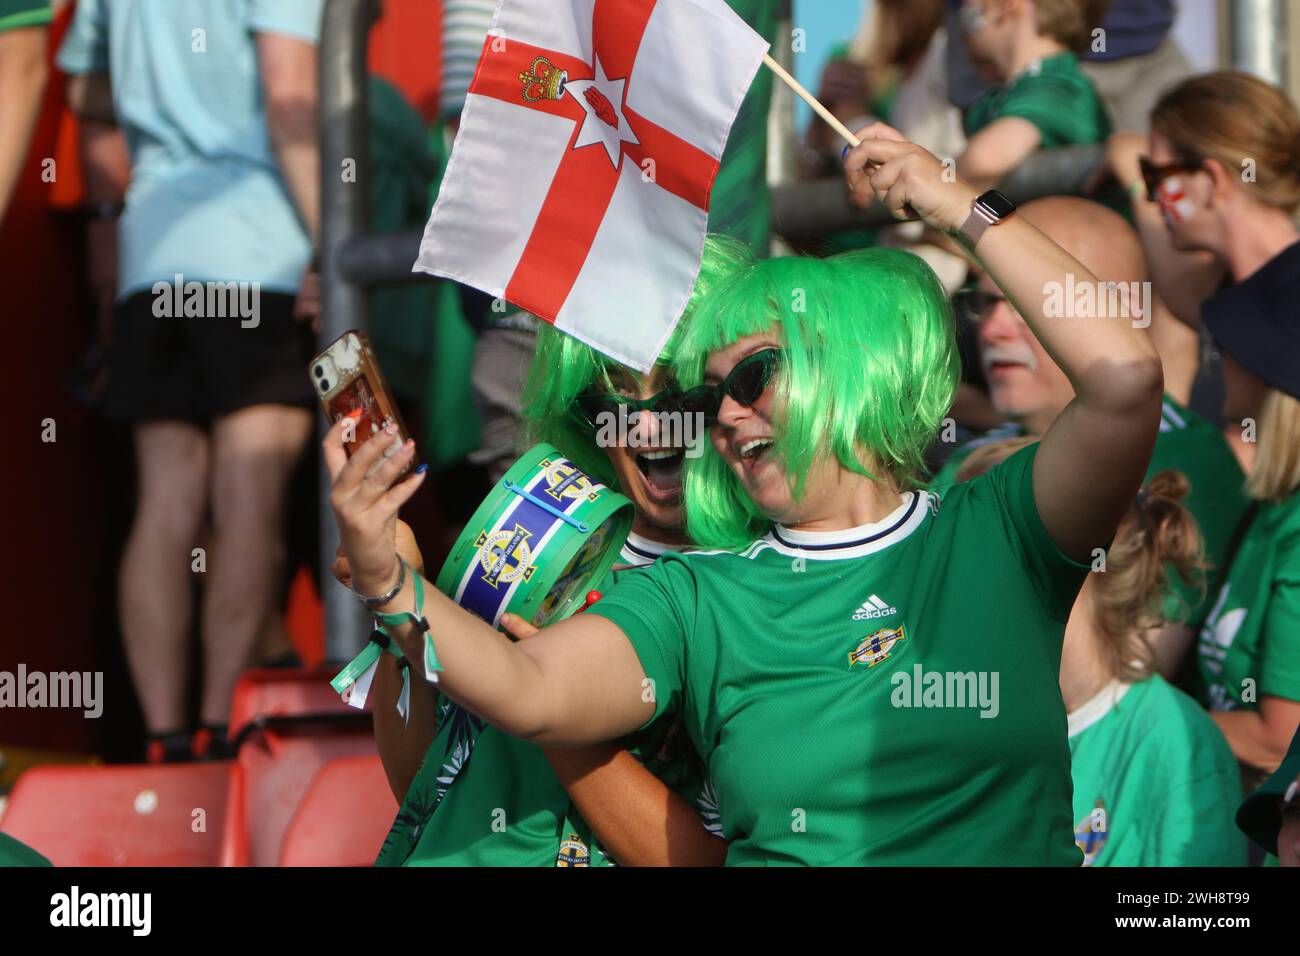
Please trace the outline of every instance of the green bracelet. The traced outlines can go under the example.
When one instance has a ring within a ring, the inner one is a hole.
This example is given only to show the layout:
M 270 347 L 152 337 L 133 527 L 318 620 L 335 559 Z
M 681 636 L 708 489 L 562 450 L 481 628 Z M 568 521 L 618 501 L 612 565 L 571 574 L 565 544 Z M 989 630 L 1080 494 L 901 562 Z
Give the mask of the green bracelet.
M 414 625 L 424 636 L 424 661 L 425 679 L 431 683 L 436 683 L 438 679 L 437 672 L 442 670 L 436 654 L 429 623 L 423 614 L 423 578 L 417 573 L 413 573 L 415 592 L 415 611 L 390 614 L 372 612 L 373 618 L 383 627 L 398 626 L 409 623 Z

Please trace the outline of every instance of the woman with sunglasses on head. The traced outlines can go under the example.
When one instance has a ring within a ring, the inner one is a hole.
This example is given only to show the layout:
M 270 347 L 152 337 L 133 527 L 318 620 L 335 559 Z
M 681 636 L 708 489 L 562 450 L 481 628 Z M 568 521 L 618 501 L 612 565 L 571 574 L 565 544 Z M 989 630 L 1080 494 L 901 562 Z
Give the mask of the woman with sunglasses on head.
M 402 805 L 376 865 L 582 866 L 593 865 L 722 865 L 727 845 L 715 835 L 717 815 L 697 757 L 679 723 L 669 717 L 630 739 L 584 748 L 541 748 L 491 727 L 420 680 L 411 682 L 411 721 L 404 721 L 394 710 L 402 682 L 399 660 L 385 653 L 373 687 L 376 735 L 392 787 Z M 523 397 L 529 442 L 551 443 L 588 474 L 625 494 L 636 506 L 633 528 L 615 571 L 651 564 L 661 554 L 686 547 L 681 496 L 681 465 L 690 443 L 707 439 L 679 427 L 679 390 L 669 364 L 680 331 L 648 374 L 635 373 L 549 326 L 543 326 Z M 751 260 L 746 247 L 731 240 L 709 236 L 693 300 Z M 406 526 L 398 523 L 395 550 L 418 572 L 418 552 Z M 537 629 L 511 614 L 502 623 L 515 638 L 531 638 Z M 343 557 L 338 571 L 351 572 Z
M 697 544 L 725 550 L 670 555 L 625 577 L 588 611 L 515 646 L 429 588 L 419 609 L 409 584 L 391 605 L 426 622 L 395 629 L 406 653 L 417 654 L 427 632 L 439 658 L 442 691 L 509 733 L 549 745 L 576 745 L 620 737 L 667 713 L 679 713 L 716 789 L 729 863 L 1075 865 L 1066 721 L 1057 683 L 1064 623 L 1095 549 L 1105 546 L 1140 484 L 1158 426 L 1162 392 L 1159 360 L 1140 329 L 1107 318 L 1044 319 L 1044 283 L 1092 275 L 995 195 L 946 179 L 940 159 L 877 123 L 847 159 L 849 181 L 859 199 L 878 198 L 898 217 L 914 214 L 972 247 L 1074 382 L 1077 396 L 1041 442 L 940 501 L 922 490 L 923 455 L 946 415 L 957 379 L 952 320 L 941 286 L 919 258 L 891 250 L 866 250 L 823 261 L 791 257 L 760 262 L 710 291 L 692 317 L 676 357 L 686 407 L 714 417 L 710 452 L 686 465 L 687 530 Z M 422 478 L 390 486 L 409 450 L 364 479 L 386 442 L 376 438 L 346 462 L 335 430 L 324 442 L 342 540 L 363 593 L 384 594 L 400 577 L 388 520 Z
M 1300 295 L 1300 232 L 1293 217 L 1300 208 L 1300 113 L 1279 89 L 1242 73 L 1224 72 L 1189 78 L 1163 95 L 1153 110 L 1148 154 L 1140 138 L 1119 138 L 1108 145 L 1108 169 L 1131 188 L 1158 292 L 1172 302 L 1180 292 L 1186 303 L 1179 317 L 1202 323 L 1217 342 L 1223 359 L 1225 433 L 1230 434 L 1247 475 L 1246 492 L 1256 502 L 1239 527 L 1234 558 L 1213 586 L 1212 609 L 1198 636 L 1200 693 L 1246 771 L 1248 785 L 1278 766 L 1300 721 L 1300 367 L 1294 303 Z

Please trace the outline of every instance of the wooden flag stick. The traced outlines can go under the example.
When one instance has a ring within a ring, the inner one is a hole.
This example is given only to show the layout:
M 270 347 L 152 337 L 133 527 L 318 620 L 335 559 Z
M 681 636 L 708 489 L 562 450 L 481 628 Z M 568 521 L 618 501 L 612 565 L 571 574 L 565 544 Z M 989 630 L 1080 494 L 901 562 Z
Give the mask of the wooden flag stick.
M 838 119 L 824 106 L 777 61 L 768 54 L 764 54 L 763 63 L 797 95 L 807 103 L 809 107 L 853 147 L 860 145 L 860 140 Z

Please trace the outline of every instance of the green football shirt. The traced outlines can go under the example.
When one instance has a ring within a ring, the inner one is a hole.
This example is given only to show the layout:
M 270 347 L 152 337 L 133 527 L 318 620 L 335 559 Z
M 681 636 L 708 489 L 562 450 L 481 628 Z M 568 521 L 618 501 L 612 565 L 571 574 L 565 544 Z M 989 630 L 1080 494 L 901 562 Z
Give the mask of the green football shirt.
M 1246 864 L 1246 843 L 1234 823 L 1235 808 L 1240 798 L 1240 781 L 1235 758 L 1218 728 L 1197 703 L 1156 675 L 1132 685 L 1114 681 L 1068 716 L 1074 790 L 1075 840 L 1085 855 L 1084 866 L 1241 866 Z
M 439 727 L 387 837 L 375 865 L 484 866 L 591 866 L 616 865 L 570 800 L 542 749 L 490 726 L 445 698 L 440 699 Z M 649 770 L 701 812 L 701 825 L 715 834 L 719 831 L 715 801 L 705 782 L 701 763 L 677 719 L 666 717 L 627 741 L 629 748 Z M 619 555 L 622 566 L 643 566 L 670 549 L 633 533 Z
M 0 32 L 24 27 L 44 25 L 52 21 L 52 9 L 50 0 L 0 0 Z
M 1206 696 L 1203 702 L 1213 710 L 1255 709 L 1261 694 L 1300 701 L 1300 491 L 1281 502 L 1262 503 L 1235 557 L 1198 640 L 1199 665 Z
M 1039 130 L 1042 140 L 1040 148 L 1051 149 L 1069 145 L 1103 142 L 1112 130 L 1104 104 L 1091 80 L 1081 69 L 1077 57 L 1068 51 L 1037 60 L 1002 87 L 989 90 L 972 105 L 963 121 L 968 138 L 999 119 L 1014 116 L 1028 120 Z
M 894 514 L 871 526 L 830 533 L 799 531 L 777 526 L 743 551 L 669 554 L 648 568 L 629 572 L 589 611 L 614 621 L 631 641 L 654 691 L 656 720 L 677 712 L 709 771 L 732 864 L 885 865 L 1078 865 L 1082 858 L 1073 841 L 1066 719 L 1058 682 L 1064 624 L 1087 569 L 1061 553 L 1042 525 L 1031 490 L 1036 444 L 940 499 L 924 491 L 910 492 Z
M 1244 489 L 1244 476 L 1236 459 L 1221 432 L 1210 421 L 1166 395 L 1163 402 L 1160 426 L 1146 480 L 1159 472 L 1170 469 L 1181 471 L 1188 479 L 1190 489 L 1185 504 L 1197 521 L 1204 539 L 1206 557 L 1211 566 L 1210 576 L 1223 560 L 1233 532 L 1248 504 Z M 1198 622 L 1208 609 L 1211 598 L 1198 582 L 1188 584 L 1176 575 L 1171 575 L 1172 594 L 1165 608 L 1168 619 L 1181 622 Z M 929 489 L 941 493 L 953 485 L 958 471 L 969 454 L 982 445 L 1001 439 L 1022 436 L 1027 432 L 1018 424 L 1008 424 L 997 428 L 955 450 L 931 481 Z

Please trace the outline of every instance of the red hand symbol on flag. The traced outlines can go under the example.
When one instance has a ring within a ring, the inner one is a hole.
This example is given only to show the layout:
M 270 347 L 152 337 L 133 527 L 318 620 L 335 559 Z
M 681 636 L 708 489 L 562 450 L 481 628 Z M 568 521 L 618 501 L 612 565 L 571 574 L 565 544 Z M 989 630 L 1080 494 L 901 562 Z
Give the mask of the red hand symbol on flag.
M 597 116 L 608 125 L 617 129 L 618 125 L 618 120 L 613 107 L 606 96 L 593 86 L 584 92 L 584 97 L 594 110 Z

